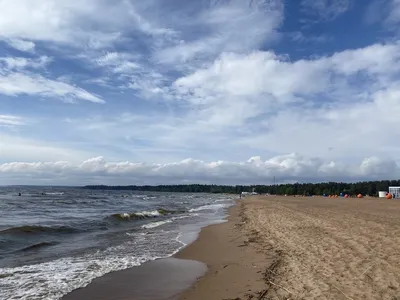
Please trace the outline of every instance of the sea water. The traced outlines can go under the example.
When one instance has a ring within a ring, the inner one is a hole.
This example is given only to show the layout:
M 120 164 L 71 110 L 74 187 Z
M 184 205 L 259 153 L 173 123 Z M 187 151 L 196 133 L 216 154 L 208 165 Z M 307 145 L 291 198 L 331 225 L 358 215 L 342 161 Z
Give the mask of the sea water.
M 233 204 L 234 196 L 207 194 L 156 193 L 125 191 L 102 191 L 77 188 L 25 187 L 1 187 L 0 192 L 0 300 L 18 299 L 41 300 L 55 300 L 75 289 L 87 285 L 95 278 L 110 272 L 136 266 L 150 260 L 171 256 L 188 243 L 194 240 L 201 227 L 222 221 L 226 213 L 226 209 Z

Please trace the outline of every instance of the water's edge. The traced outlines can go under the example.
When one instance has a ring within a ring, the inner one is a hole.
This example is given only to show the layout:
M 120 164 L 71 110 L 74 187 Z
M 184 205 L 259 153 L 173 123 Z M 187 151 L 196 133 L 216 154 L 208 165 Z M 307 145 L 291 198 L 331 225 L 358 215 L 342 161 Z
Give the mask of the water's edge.
M 161 300 L 171 300 L 175 299 L 183 292 L 194 285 L 201 276 L 205 275 L 208 269 L 204 263 L 188 259 L 179 258 L 179 254 L 183 249 L 191 244 L 196 242 L 202 230 L 211 226 L 216 226 L 228 221 L 229 213 L 229 209 L 239 204 L 237 200 L 230 206 L 226 207 L 225 212 L 221 219 L 202 226 L 191 232 L 186 236 L 182 236 L 177 238 L 183 245 L 170 255 L 147 261 L 139 265 L 124 269 L 111 272 L 92 280 L 88 285 L 79 288 L 62 297 L 61 300 L 98 299 L 108 300 L 118 297 L 118 299 L 132 299 Z M 132 289 L 132 282 L 141 282 L 140 285 L 134 285 L 136 289 Z M 113 292 L 108 299 L 106 290 L 112 290 Z M 131 284 L 123 285 L 121 290 L 121 283 L 129 282 Z M 118 290 L 115 290 L 116 282 L 119 282 L 118 286 Z M 181 274 L 185 274 L 183 279 Z M 157 281 L 157 285 L 152 284 Z M 160 282 L 165 282 L 165 284 L 160 284 Z

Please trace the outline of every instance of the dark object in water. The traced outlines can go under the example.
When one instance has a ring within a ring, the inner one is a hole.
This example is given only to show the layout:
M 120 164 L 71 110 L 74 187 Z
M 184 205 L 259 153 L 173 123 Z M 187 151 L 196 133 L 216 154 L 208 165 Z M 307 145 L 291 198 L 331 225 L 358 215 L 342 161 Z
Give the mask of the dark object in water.
M 18 196 L 21 196 L 21 193 L 19 193 Z

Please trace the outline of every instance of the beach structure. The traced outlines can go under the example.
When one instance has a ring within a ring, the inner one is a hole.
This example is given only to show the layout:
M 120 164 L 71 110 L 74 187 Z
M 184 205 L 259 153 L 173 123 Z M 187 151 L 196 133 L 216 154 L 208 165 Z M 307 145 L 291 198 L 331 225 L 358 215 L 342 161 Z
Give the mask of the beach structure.
M 386 195 L 389 193 L 386 191 L 379 191 L 378 193 L 378 197 L 381 198 L 386 198 Z
M 393 186 L 389 187 L 389 192 L 392 196 L 392 198 L 396 199 L 400 199 L 400 186 Z

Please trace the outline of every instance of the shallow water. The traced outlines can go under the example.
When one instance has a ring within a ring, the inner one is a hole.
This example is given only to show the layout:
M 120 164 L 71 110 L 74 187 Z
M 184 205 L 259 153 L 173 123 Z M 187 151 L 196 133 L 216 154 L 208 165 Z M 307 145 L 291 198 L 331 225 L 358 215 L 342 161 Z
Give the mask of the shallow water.
M 220 222 L 224 216 L 227 207 L 234 203 L 231 197 L 223 195 L 164 193 L 151 193 L 120 191 L 96 191 L 74 188 L 13 187 L 0 189 L 0 291 L 0 299 L 57 299 L 76 288 L 87 285 L 92 279 L 113 271 L 139 265 L 146 261 L 169 256 L 175 253 L 188 242 L 193 240 L 201 227 L 213 223 Z

